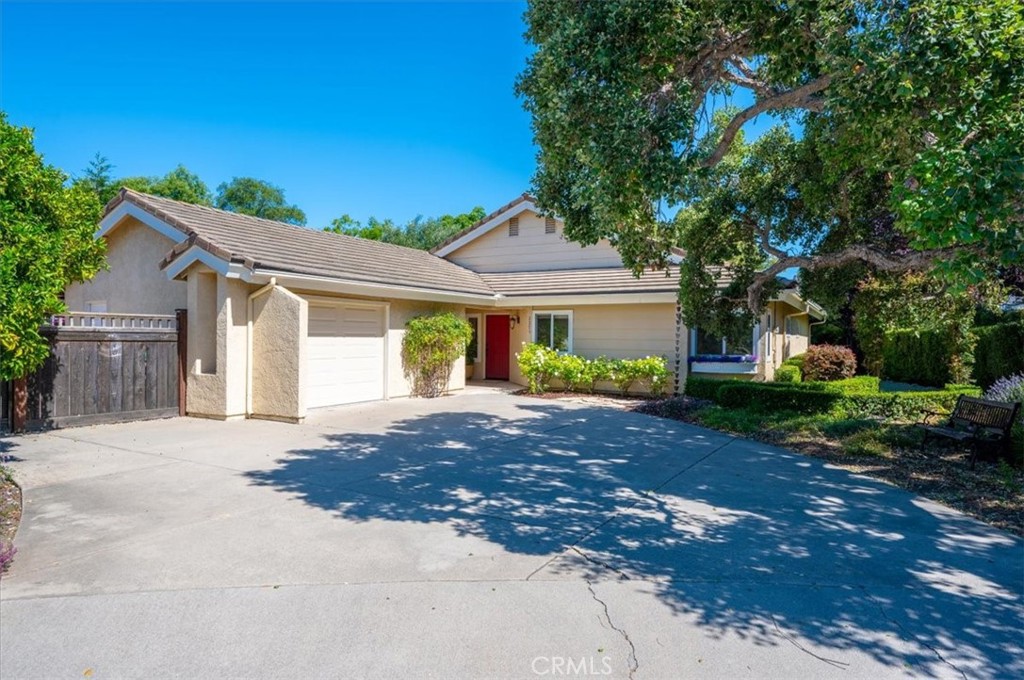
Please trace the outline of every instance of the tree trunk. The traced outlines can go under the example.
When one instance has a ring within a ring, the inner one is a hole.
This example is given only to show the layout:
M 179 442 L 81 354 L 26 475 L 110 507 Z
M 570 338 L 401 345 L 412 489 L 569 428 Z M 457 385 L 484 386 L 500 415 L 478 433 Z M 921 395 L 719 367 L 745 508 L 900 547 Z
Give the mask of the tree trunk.
M 13 432 L 21 432 L 25 430 L 27 419 L 28 394 L 27 377 L 22 377 L 13 380 L 13 396 L 11 428 Z

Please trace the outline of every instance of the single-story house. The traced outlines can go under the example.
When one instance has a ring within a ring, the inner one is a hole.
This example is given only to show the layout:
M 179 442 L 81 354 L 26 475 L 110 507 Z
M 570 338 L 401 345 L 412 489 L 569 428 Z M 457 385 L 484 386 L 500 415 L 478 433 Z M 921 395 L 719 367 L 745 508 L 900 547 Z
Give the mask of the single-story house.
M 634 277 L 608 242 L 586 247 L 563 239 L 561 219 L 543 214 L 532 197 L 524 194 L 430 252 L 305 228 L 124 190 L 107 206 L 96 235 L 107 240 L 109 268 L 90 281 L 70 286 L 64 297 L 70 311 L 115 314 L 168 314 L 187 309 L 187 414 L 215 418 L 262 417 L 299 422 L 311 408 L 408 396 L 411 389 L 401 363 L 401 342 L 406 322 L 416 315 L 444 310 L 466 316 L 477 330 L 472 363 L 456 362 L 449 388 L 463 389 L 468 371 L 474 379 L 524 381 L 515 358 L 518 348 L 530 341 L 589 357 L 628 358 L 662 354 L 675 374 L 678 388 L 688 371 L 769 379 L 779 362 L 806 349 L 811 319 L 823 319 L 823 311 L 790 287 L 777 295 L 749 336 L 736 341 L 710 337 L 681 323 L 678 312 L 676 268 Z

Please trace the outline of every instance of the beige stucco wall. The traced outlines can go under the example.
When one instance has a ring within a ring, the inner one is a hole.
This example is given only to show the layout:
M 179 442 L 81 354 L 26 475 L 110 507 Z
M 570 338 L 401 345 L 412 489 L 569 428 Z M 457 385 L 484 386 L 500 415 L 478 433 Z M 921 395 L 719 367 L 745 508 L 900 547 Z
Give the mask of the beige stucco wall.
M 216 316 L 212 318 L 200 310 L 207 309 L 200 297 L 199 274 L 209 272 L 197 264 L 187 275 L 188 307 L 188 348 L 187 357 L 189 369 L 186 408 L 189 415 L 222 418 L 243 417 L 246 411 L 247 299 L 251 287 L 243 281 L 216 276 Z M 198 350 L 202 343 L 203 334 L 216 334 L 216 354 L 215 371 L 211 373 L 197 364 Z
M 510 381 L 523 385 L 527 383 L 519 369 L 516 355 L 524 344 L 533 341 L 533 313 L 547 311 L 573 311 L 573 353 L 588 358 L 606 357 L 611 358 L 641 358 L 647 356 L 665 356 L 669 370 L 675 371 L 676 359 L 676 307 L 671 303 L 626 305 L 589 305 L 570 308 L 560 307 L 527 307 L 511 310 L 480 310 L 481 318 L 488 313 L 508 313 L 519 316 L 520 321 L 510 333 Z M 686 364 L 680 364 L 681 378 L 685 378 Z M 486 337 L 482 337 L 482 343 L 486 343 Z M 481 322 L 482 329 L 487 325 Z
M 252 314 L 252 417 L 299 421 L 306 415 L 304 392 L 306 364 L 306 336 L 308 325 L 308 302 L 279 285 L 253 299 Z
M 622 266 L 621 256 L 607 241 L 586 247 L 563 239 L 561 221 L 557 222 L 556 232 L 552 234 L 545 233 L 545 218 L 528 211 L 519 215 L 519 234 L 513 238 L 509 236 L 507 220 L 487 233 L 446 256 L 451 261 L 478 272 L 500 272 L 608 267 Z
M 106 259 L 109 269 L 100 272 L 89 282 L 70 285 L 65 292 L 65 300 L 69 311 L 87 311 L 86 304 L 91 301 L 104 300 L 107 305 L 107 312 L 137 314 L 174 314 L 175 310 L 186 307 L 187 299 L 187 287 L 184 282 L 168 280 L 159 267 L 159 263 L 175 244 L 172 240 L 133 218 L 127 219 L 107 237 L 107 252 Z

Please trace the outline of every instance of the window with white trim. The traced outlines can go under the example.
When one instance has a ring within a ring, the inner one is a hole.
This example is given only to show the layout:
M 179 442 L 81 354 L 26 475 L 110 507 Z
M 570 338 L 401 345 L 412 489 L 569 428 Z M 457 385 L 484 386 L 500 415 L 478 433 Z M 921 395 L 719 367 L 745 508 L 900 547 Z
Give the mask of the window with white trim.
M 741 334 L 738 338 L 734 339 L 712 334 L 701 329 L 694 329 L 691 339 L 693 348 L 693 355 L 698 356 L 705 355 L 740 356 L 753 355 L 754 341 L 756 327 L 748 333 Z
M 570 353 L 572 352 L 573 316 L 571 311 L 539 311 L 533 313 L 533 341 L 556 351 Z

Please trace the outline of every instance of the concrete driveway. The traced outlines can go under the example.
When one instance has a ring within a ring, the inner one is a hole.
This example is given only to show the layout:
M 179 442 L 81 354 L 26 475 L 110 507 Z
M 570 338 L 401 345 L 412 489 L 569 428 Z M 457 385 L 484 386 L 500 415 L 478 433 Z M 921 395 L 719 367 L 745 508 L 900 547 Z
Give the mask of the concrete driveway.
M 983 678 L 1024 677 L 1024 545 L 1014 537 L 892 487 L 782 450 L 677 423 L 605 408 L 516 397 L 479 388 L 454 397 L 357 406 L 316 413 L 302 426 L 253 421 L 221 423 L 187 419 L 76 429 L 7 440 L 26 499 L 16 561 L 0 587 L 0 674 L 4 678 L 572 677 Z

